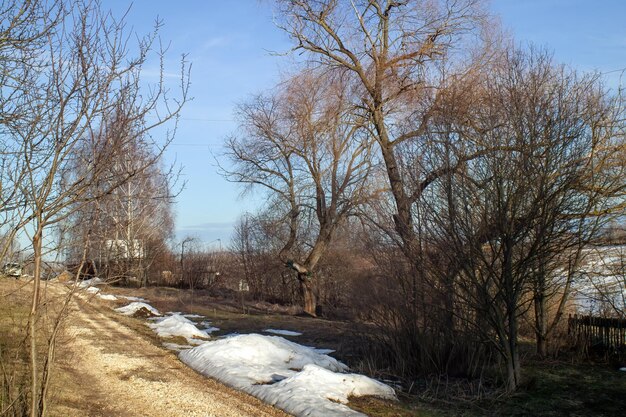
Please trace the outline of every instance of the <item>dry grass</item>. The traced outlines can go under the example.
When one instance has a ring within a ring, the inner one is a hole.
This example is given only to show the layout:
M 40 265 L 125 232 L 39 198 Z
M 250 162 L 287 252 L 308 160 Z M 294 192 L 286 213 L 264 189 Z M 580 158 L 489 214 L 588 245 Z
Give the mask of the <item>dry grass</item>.
M 380 399 L 373 397 L 350 397 L 349 402 L 350 407 L 367 415 L 378 417 L 433 417 L 441 415 L 435 411 L 417 407 L 417 406 L 406 403 L 400 402 L 397 403 Z
M 285 336 L 286 338 L 308 346 L 335 350 L 334 356 L 350 364 L 354 361 L 354 348 L 353 344 L 355 327 L 353 323 L 312 318 L 289 314 L 271 312 L 267 309 L 263 310 L 254 307 L 255 303 L 245 303 L 245 313 L 239 301 L 219 299 L 211 297 L 202 292 L 196 291 L 192 297 L 190 291 L 168 288 L 144 288 L 131 291 L 132 295 L 143 297 L 149 300 L 150 304 L 162 312 L 177 311 L 202 315 L 205 319 L 191 319 L 198 321 L 209 320 L 211 325 L 220 329 L 211 335 L 218 336 L 234 333 L 264 333 L 265 329 L 271 328 L 295 331 L 301 333 L 301 336 Z M 128 289 L 110 288 L 106 292 L 129 295 Z M 297 309 L 276 308 L 276 310 L 291 312 Z M 120 300 L 119 305 L 127 304 L 125 300 Z
M 549 366 L 543 362 L 525 364 L 525 374 L 529 382 L 514 395 L 480 400 L 450 401 L 433 399 L 427 400 L 421 394 L 428 381 L 415 381 L 412 396 L 401 395 L 401 401 L 397 403 L 371 398 L 350 398 L 351 407 L 373 417 L 489 416 L 498 415 L 527 416 L 536 415 L 565 416 L 570 415 L 610 416 L 626 408 L 625 385 L 626 381 L 620 373 L 605 366 L 576 365 L 560 363 Z M 332 355 L 356 369 L 367 371 L 359 344 L 364 342 L 362 338 L 355 337 L 359 330 L 354 323 L 302 317 L 291 314 L 286 310 L 281 314 L 258 308 L 251 303 L 241 306 L 240 300 L 222 300 L 197 291 L 192 296 L 188 290 L 151 288 L 132 290 L 132 295 L 143 297 L 161 311 L 179 311 L 203 315 L 209 322 L 221 330 L 213 335 L 223 335 L 231 333 L 263 333 L 263 329 L 272 328 L 302 332 L 302 336 L 286 337 L 304 345 L 338 350 Z M 143 322 L 132 318 L 120 317 L 129 326 L 151 338 L 155 344 L 161 343 Z M 130 295 L 129 289 L 111 288 L 105 291 Z M 386 375 L 383 371 L 374 367 L 366 373 L 376 376 Z M 585 412 L 576 414 L 577 409 Z
M 13 278 L 0 277 L 0 415 L 10 417 L 23 416 L 27 415 L 29 403 L 29 391 L 30 377 L 27 362 L 27 354 L 26 331 L 28 321 L 30 304 L 30 293 L 28 284 Z

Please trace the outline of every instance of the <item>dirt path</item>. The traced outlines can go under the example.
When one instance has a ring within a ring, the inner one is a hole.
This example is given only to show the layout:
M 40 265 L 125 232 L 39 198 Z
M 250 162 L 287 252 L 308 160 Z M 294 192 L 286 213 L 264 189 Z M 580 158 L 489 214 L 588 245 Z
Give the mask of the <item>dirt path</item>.
M 159 346 L 146 334 L 142 334 L 143 324 L 115 313 L 100 301 L 77 299 L 67 330 L 68 339 L 62 342 L 58 354 L 59 371 L 57 387 L 53 392 L 55 405 L 50 414 L 58 417 L 135 416 L 167 417 L 218 416 L 284 417 L 288 415 L 253 398 L 199 375 L 180 362 L 173 353 Z

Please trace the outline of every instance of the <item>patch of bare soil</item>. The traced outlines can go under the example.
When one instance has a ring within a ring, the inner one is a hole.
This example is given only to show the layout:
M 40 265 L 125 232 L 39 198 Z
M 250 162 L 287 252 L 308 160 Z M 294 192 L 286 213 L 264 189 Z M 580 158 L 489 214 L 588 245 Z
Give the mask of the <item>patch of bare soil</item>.
M 213 380 L 203 377 L 181 363 L 174 354 L 161 347 L 144 332 L 145 325 L 138 320 L 119 316 L 97 299 L 85 300 L 79 298 L 68 322 L 67 331 L 68 339 L 61 342 L 59 348 L 57 373 L 53 389 L 53 407 L 50 414 L 54 416 L 72 417 L 121 416 L 127 417 L 144 416 L 158 417 L 227 416 L 288 416 L 283 412 L 267 405 L 251 396 L 231 389 Z

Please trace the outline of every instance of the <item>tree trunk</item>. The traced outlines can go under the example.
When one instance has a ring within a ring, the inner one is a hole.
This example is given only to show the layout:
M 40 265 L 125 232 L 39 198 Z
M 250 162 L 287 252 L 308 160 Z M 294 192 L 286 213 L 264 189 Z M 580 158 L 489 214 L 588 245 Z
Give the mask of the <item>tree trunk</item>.
M 547 338 L 543 333 L 539 332 L 537 332 L 536 343 L 536 351 L 537 355 L 543 358 L 547 356 Z
M 534 296 L 535 322 L 536 346 L 536 354 L 543 358 L 547 355 L 547 335 L 548 331 L 547 326 L 546 307 L 546 303 L 544 291 L 540 288 L 539 289 Z
M 316 317 L 316 297 L 314 292 L 313 283 L 311 277 L 306 273 L 302 273 L 298 272 L 298 279 L 303 299 L 303 307 L 304 313 L 312 317 Z
M 507 357 L 507 379 L 506 388 L 507 392 L 511 393 L 516 391 L 518 383 L 517 378 L 517 374 L 514 357 L 510 356 L 511 357 Z
M 380 143 L 380 147 L 386 169 L 389 182 L 396 207 L 396 214 L 393 215 L 395 229 L 401 239 L 402 243 L 400 247 L 407 259 L 414 260 L 417 258 L 416 242 L 417 240 L 413 226 L 411 202 L 404 189 L 404 182 L 399 169 L 393 146 L 387 143 L 387 137 L 385 132 Z
M 308 268 L 291 260 L 286 262 L 286 266 L 296 271 L 302 297 L 303 301 L 303 309 L 304 313 L 312 317 L 317 317 L 316 312 L 316 297 L 314 289 L 313 276 L 311 271 L 311 267 Z
M 31 405 L 30 416 L 35 417 L 39 416 L 39 400 L 38 396 L 39 392 L 38 383 L 39 378 L 38 365 L 38 361 L 36 333 L 36 324 L 38 320 L 39 308 L 42 250 L 42 237 L 43 231 L 39 221 L 38 225 L 32 240 L 34 256 L 34 269 L 32 301 L 28 325 L 28 337 L 30 345 L 29 358 L 31 373 L 30 389 L 31 391 Z
M 514 392 L 519 386 L 521 374 L 521 368 L 519 360 L 518 338 L 518 327 L 517 308 L 518 298 L 513 272 L 513 241 L 509 238 L 505 238 L 503 244 L 503 285 L 506 310 L 506 345 L 507 379 L 507 392 Z
M 509 320 L 508 348 L 507 367 L 507 392 L 515 392 L 521 381 L 521 370 L 518 345 L 517 340 L 517 319 L 514 314 L 513 314 Z
M 455 311 L 454 290 L 453 286 L 450 282 L 446 282 L 446 294 L 444 294 L 444 316 L 443 321 L 444 329 L 446 333 L 449 337 L 453 337 L 455 333 Z

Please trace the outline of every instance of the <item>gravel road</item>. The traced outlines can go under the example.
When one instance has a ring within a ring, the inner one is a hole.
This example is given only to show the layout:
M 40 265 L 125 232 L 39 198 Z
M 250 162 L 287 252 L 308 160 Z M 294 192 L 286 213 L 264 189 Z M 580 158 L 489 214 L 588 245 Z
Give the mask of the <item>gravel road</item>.
M 62 417 L 110 416 L 191 417 L 219 416 L 284 417 L 288 415 L 248 395 L 229 388 L 213 380 L 203 377 L 181 363 L 173 353 L 159 346 L 140 328 L 141 324 L 115 313 L 103 303 L 97 300 L 86 300 L 81 298 L 77 299 L 67 327 L 67 339 L 60 344 L 58 355 L 60 382 L 63 386 L 56 390 L 50 415 Z

